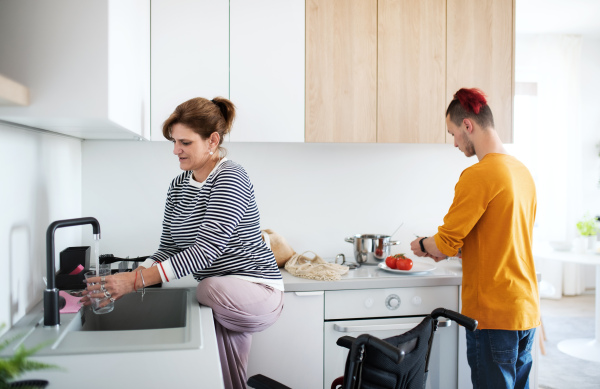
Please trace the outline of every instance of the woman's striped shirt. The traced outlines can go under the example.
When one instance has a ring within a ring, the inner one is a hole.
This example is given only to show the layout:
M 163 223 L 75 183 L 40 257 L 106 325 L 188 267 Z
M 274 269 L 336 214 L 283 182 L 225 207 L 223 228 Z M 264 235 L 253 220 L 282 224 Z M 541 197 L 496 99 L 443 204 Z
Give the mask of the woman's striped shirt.
M 192 171 L 186 171 L 174 179 L 169 188 L 166 202 L 161 241 L 158 251 L 149 258 L 158 263 L 162 279 L 167 282 L 170 277 L 180 278 L 191 273 L 197 281 L 214 276 L 234 276 L 254 282 L 263 283 L 283 290 L 282 277 L 271 250 L 266 246 L 261 237 L 259 212 L 255 200 L 253 185 L 244 169 L 238 163 L 223 158 L 202 184 L 192 178 Z

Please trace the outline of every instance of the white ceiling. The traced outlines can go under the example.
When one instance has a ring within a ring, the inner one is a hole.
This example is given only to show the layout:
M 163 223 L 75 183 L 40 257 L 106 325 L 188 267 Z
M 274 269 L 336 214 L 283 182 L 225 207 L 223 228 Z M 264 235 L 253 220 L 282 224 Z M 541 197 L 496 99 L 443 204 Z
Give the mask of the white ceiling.
M 572 34 L 593 35 L 600 36 L 600 0 L 516 0 L 516 33 L 543 33 Z

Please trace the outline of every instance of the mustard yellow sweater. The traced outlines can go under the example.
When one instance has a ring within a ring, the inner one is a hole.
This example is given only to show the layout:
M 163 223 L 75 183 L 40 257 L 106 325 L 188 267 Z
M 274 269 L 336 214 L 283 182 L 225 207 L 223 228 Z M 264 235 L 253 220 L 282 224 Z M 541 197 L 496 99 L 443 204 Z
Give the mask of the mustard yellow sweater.
M 540 325 L 539 295 L 531 244 L 536 210 L 536 193 L 533 180 L 527 168 L 514 157 L 503 154 L 488 154 L 478 163 L 464 170 L 455 188 L 455 197 L 442 225 L 434 237 L 438 249 L 447 256 L 455 256 L 462 247 L 463 280 L 462 287 L 462 313 L 479 321 L 479 329 L 525 330 Z

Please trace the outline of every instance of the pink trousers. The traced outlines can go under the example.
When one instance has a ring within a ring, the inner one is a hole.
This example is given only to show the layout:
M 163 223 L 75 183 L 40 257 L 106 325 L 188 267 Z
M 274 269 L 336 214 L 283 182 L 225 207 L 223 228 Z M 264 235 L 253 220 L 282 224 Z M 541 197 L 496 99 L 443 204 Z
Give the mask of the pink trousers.
M 253 332 L 260 332 L 272 325 L 279 317 L 283 307 L 284 293 L 269 286 L 250 282 L 232 277 L 211 277 L 201 281 L 197 288 L 196 294 L 198 302 L 211 308 L 213 312 L 220 359 L 224 382 L 226 389 L 246 389 L 248 359 Z

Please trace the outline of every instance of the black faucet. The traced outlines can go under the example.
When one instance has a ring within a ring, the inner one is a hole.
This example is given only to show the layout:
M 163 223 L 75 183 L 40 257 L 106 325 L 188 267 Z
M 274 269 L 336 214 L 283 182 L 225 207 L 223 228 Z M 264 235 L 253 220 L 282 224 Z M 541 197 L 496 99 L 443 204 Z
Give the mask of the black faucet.
M 83 225 L 90 224 L 93 228 L 93 233 L 96 239 L 100 239 L 100 226 L 98 220 L 92 217 L 74 218 L 76 219 L 57 220 L 50 224 L 47 230 L 46 239 L 47 265 L 47 286 L 44 292 L 44 326 L 55 326 L 60 325 L 59 302 L 59 291 L 56 287 L 55 269 L 54 240 L 54 234 L 56 229 L 64 227 Z

